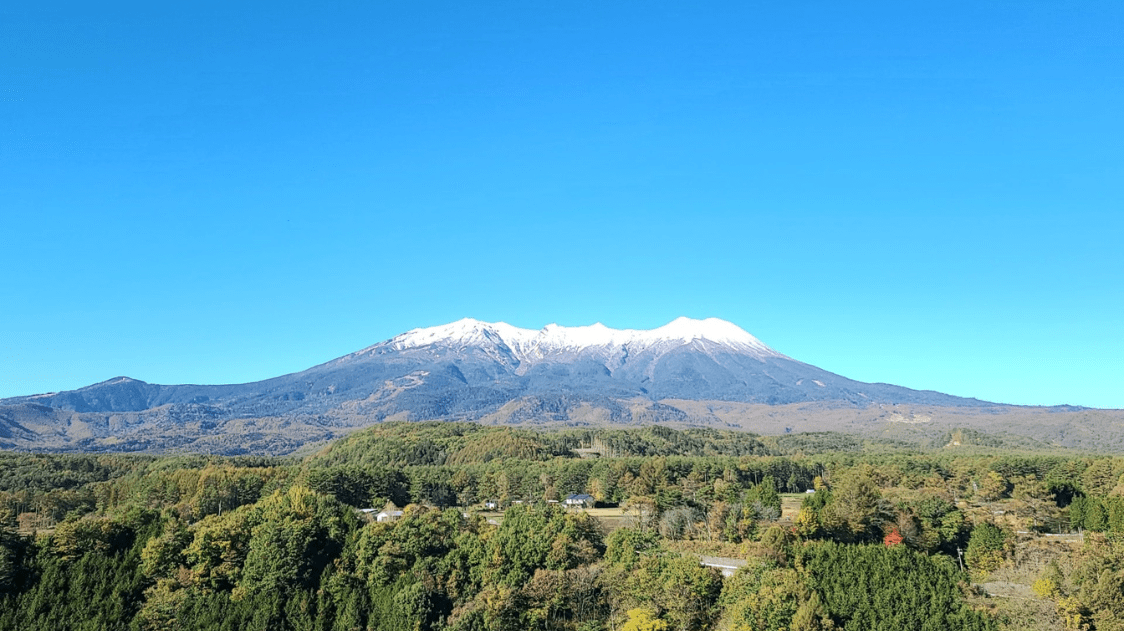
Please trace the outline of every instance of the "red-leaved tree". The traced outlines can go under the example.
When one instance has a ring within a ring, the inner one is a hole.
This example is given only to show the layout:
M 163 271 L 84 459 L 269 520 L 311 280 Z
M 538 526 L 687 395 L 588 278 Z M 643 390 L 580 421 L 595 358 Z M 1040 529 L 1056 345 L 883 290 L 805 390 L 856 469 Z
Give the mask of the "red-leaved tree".
M 887 547 L 892 547 L 900 544 L 903 542 L 903 538 L 898 529 L 896 527 L 891 530 L 892 531 L 884 536 L 884 545 Z

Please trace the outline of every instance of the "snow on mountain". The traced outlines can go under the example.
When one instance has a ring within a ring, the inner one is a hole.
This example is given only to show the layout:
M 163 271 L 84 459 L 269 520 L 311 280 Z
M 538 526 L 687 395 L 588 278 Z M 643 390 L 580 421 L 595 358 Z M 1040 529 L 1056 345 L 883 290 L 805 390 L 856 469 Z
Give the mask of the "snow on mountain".
M 613 329 L 600 324 L 572 327 L 551 324 L 538 331 L 468 319 L 435 327 L 414 329 L 379 344 L 299 372 L 251 383 L 219 385 L 158 385 L 121 377 L 72 391 L 0 400 L 0 447 L 137 450 L 197 448 L 235 453 L 286 453 L 306 443 L 330 439 L 351 428 L 386 420 L 472 419 L 487 422 L 588 425 L 653 423 L 730 424 L 710 405 L 779 405 L 816 402 L 855 410 L 901 404 L 966 408 L 990 405 L 980 401 L 889 385 L 857 382 L 777 353 L 738 326 L 722 320 L 680 318 L 653 330 Z M 802 423 L 806 412 L 784 423 Z
M 569 327 L 551 324 L 538 331 L 515 327 L 504 322 L 490 323 L 467 318 L 445 325 L 411 330 L 384 343 L 397 351 L 439 345 L 460 349 L 502 344 L 519 363 L 535 363 L 555 357 L 586 353 L 614 356 L 622 352 L 634 354 L 657 347 L 670 348 L 697 343 L 710 343 L 712 349 L 753 356 L 758 359 L 784 357 L 738 326 L 717 318 L 698 320 L 682 317 L 653 330 L 613 329 L 598 323 L 588 326 Z

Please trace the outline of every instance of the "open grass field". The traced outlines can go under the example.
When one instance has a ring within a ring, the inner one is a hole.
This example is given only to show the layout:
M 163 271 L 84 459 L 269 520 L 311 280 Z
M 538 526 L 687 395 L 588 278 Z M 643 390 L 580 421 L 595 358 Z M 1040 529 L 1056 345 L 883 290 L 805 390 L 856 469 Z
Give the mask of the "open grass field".
M 782 506 L 782 511 L 779 523 L 788 525 L 793 523 L 799 511 L 804 500 L 808 495 L 801 493 L 799 494 L 780 494 Z
M 606 535 L 626 525 L 629 518 L 620 507 L 608 508 L 566 509 L 570 511 L 582 511 L 596 518 L 601 522 L 603 529 Z M 782 506 L 782 516 L 777 522 L 782 525 L 791 525 L 800 509 L 806 494 L 781 494 Z M 502 511 L 478 511 L 476 512 L 490 522 L 498 525 L 502 523 L 504 514 Z
M 623 527 L 627 523 L 628 517 L 623 513 L 622 508 L 596 508 L 584 509 L 585 512 L 596 518 L 601 522 L 603 531 L 608 534 L 619 528 Z
M 627 517 L 621 508 L 617 507 L 614 508 L 565 509 L 568 511 L 575 512 L 581 511 L 587 513 L 596 518 L 601 522 L 605 534 L 608 534 L 625 525 Z M 504 513 L 500 511 L 477 511 L 476 513 L 492 523 L 501 524 L 503 520 Z

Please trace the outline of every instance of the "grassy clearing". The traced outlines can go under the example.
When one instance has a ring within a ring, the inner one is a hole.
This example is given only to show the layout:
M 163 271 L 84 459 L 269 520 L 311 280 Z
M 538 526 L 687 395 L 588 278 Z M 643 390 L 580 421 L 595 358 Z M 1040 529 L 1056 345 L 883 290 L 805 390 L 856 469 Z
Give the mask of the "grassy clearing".
M 800 494 L 780 494 L 781 500 L 781 517 L 778 523 L 785 524 L 791 524 L 795 519 L 801 507 L 804 500 L 808 495 L 802 493 Z
M 628 518 L 624 513 L 622 508 L 616 507 L 612 508 L 565 509 L 569 512 L 584 512 L 599 520 L 601 523 L 603 531 L 608 534 L 622 527 L 626 524 Z M 476 511 L 475 514 L 482 516 L 491 523 L 502 524 L 504 513 L 499 511 Z

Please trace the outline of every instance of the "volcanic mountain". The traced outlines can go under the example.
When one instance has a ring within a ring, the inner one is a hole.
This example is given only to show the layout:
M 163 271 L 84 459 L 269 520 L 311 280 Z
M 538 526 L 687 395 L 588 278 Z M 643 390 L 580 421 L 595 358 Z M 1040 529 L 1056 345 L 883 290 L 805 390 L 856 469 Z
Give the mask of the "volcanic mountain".
M 784 356 L 732 323 L 717 319 L 696 320 L 681 318 L 654 330 L 616 330 L 603 326 L 565 327 L 552 324 L 538 331 L 468 319 L 441 326 L 412 330 L 365 349 L 298 373 L 253 383 L 230 385 L 154 385 L 123 376 L 73 391 L 0 400 L 0 446 L 24 449 L 130 450 L 189 450 L 228 453 L 286 453 L 310 442 L 331 439 L 353 429 L 386 420 L 472 420 L 489 423 L 587 425 L 657 423 L 734 427 L 757 431 L 842 429 L 822 420 L 824 409 L 836 420 L 866 409 L 870 421 L 927 418 L 918 409 L 962 410 L 992 414 L 1002 406 L 928 391 L 854 381 Z

